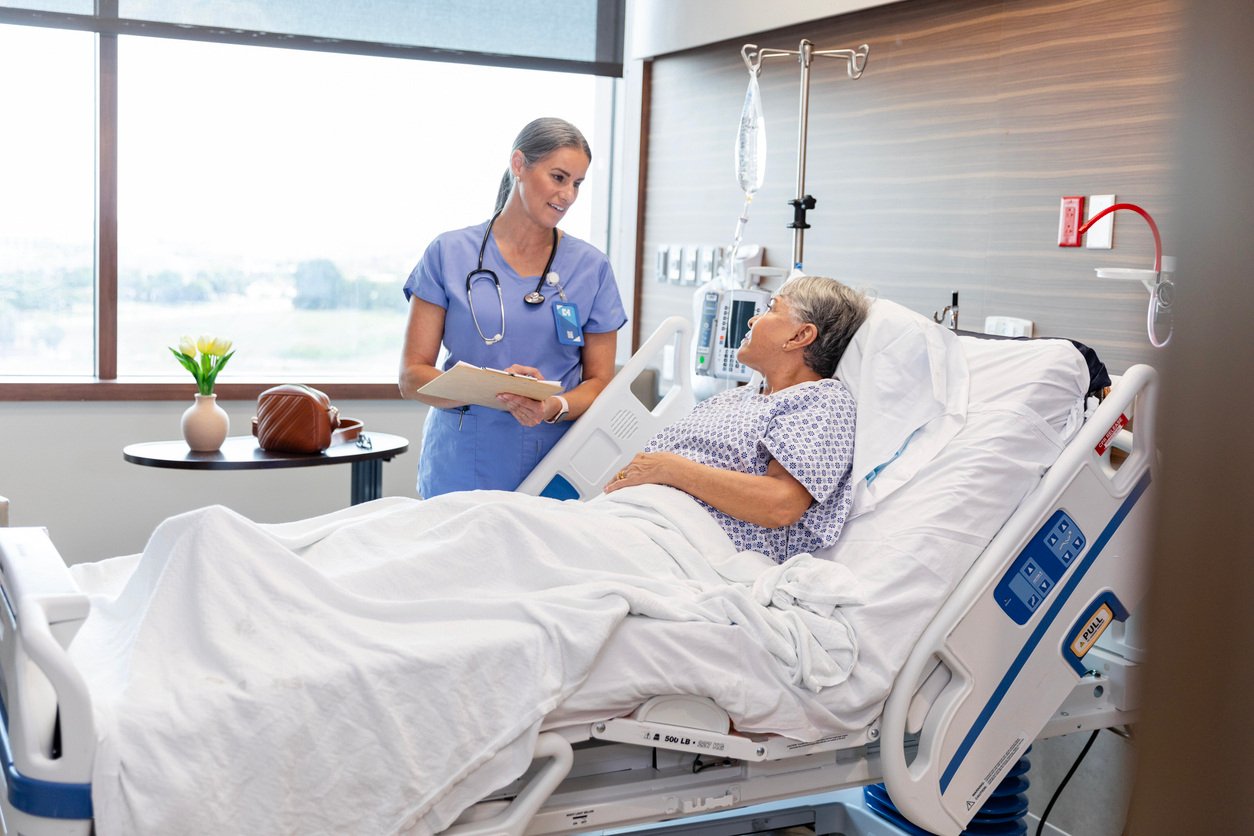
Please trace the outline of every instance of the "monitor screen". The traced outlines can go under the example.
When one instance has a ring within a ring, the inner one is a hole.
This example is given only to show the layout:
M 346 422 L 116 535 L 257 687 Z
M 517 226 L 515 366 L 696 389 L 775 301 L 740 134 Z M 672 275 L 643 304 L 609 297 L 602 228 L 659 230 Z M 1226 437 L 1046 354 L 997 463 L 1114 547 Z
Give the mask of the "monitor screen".
M 757 312 L 757 307 L 754 300 L 734 300 L 732 304 L 730 320 L 728 327 L 726 348 L 738 348 L 743 338 L 749 332 L 749 321 Z

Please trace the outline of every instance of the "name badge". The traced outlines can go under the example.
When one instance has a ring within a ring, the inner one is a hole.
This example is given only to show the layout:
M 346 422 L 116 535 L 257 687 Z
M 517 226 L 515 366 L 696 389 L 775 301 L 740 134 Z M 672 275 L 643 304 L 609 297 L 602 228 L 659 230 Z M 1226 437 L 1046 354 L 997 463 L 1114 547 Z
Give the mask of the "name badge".
M 556 326 L 557 338 L 560 344 L 579 346 L 585 345 L 577 307 L 574 303 L 563 302 L 553 304 L 553 309 Z

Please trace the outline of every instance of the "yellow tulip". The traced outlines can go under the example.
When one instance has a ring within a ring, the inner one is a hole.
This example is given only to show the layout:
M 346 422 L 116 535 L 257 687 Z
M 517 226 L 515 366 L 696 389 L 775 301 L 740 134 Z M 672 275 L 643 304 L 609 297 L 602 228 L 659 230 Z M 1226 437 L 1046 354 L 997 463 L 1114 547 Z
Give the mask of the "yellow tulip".
M 197 350 L 197 343 L 189 336 L 184 336 L 180 338 L 178 348 L 179 352 L 191 357 L 195 357 Z
M 202 335 L 197 342 L 197 347 L 201 353 L 208 355 L 221 357 L 226 355 L 230 351 L 233 341 L 224 339 Z

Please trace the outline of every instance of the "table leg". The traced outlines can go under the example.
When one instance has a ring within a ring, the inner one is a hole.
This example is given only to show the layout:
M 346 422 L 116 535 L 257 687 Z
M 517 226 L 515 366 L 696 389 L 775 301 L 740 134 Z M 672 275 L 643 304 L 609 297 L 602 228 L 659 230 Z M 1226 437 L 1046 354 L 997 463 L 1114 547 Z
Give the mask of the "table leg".
M 351 462 L 351 504 L 358 504 L 382 497 L 382 460 L 378 459 Z

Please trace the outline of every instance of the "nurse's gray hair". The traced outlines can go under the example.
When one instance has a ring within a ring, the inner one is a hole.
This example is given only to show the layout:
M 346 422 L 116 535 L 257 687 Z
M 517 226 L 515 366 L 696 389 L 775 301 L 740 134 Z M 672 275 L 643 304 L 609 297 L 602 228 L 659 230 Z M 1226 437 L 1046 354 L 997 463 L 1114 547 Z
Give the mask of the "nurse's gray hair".
M 572 124 L 557 117 L 540 117 L 525 126 L 515 139 L 511 152 L 521 151 L 526 165 L 531 166 L 558 149 L 570 147 L 581 150 L 591 162 L 592 156 L 590 146 L 582 133 Z M 513 188 L 514 178 L 511 168 L 507 167 L 499 186 L 495 211 L 499 212 L 505 205 Z
M 787 300 L 789 308 L 795 321 L 816 325 L 817 337 L 804 350 L 805 364 L 824 378 L 831 377 L 855 333 L 865 320 L 869 309 L 869 302 L 863 294 L 831 278 L 819 276 L 799 276 L 785 283 L 777 294 Z

